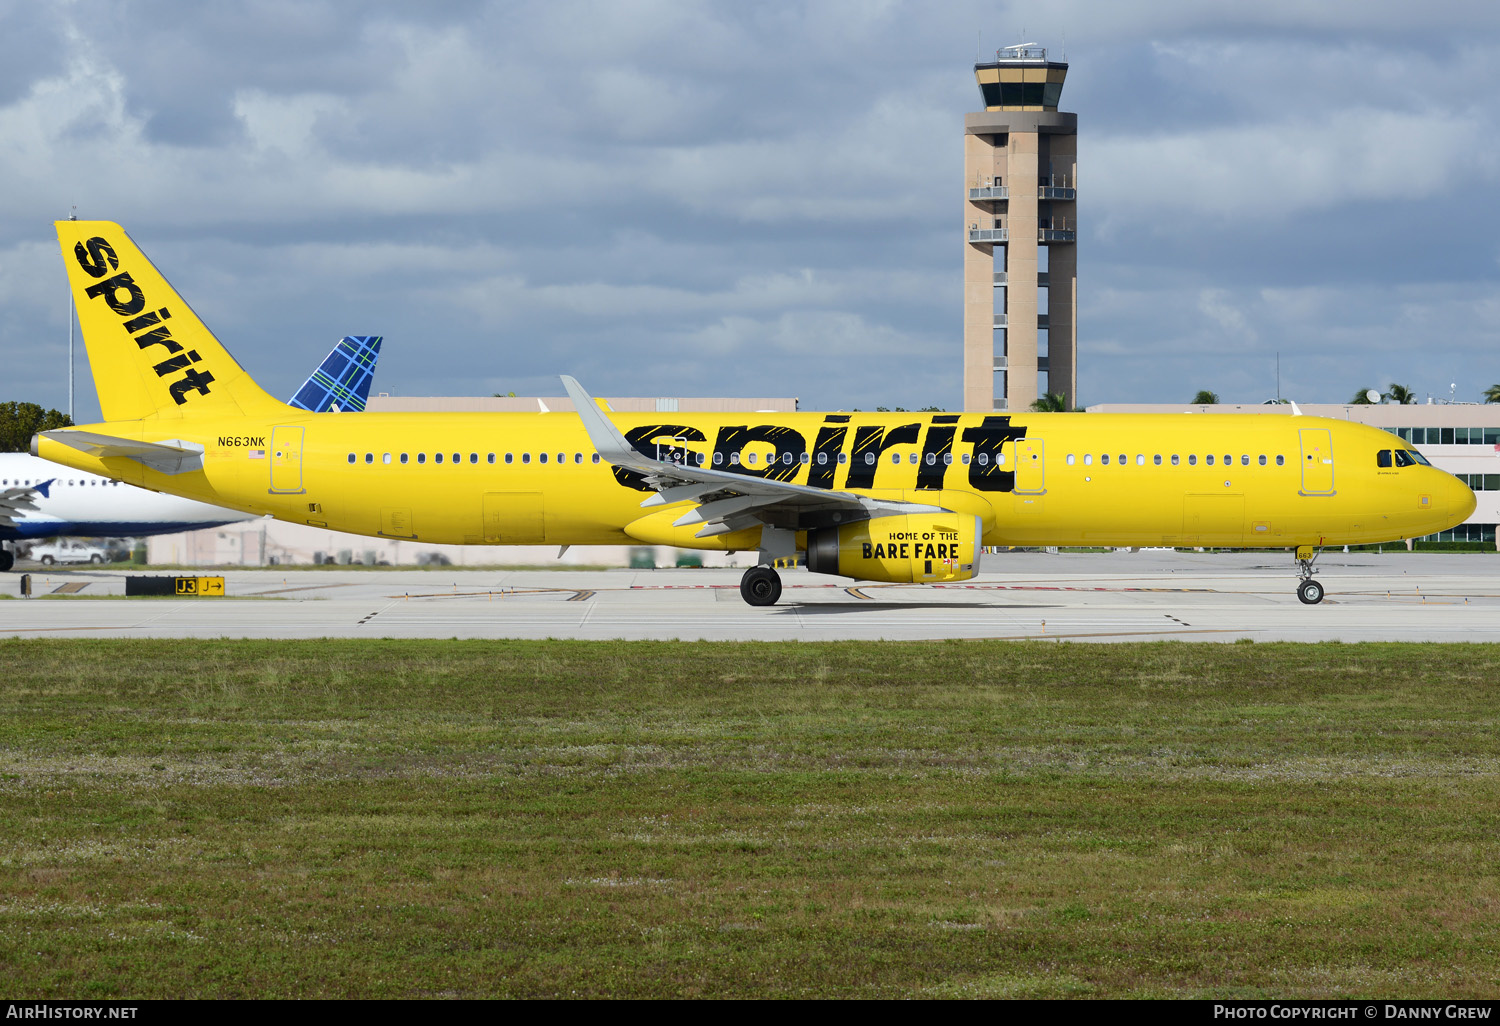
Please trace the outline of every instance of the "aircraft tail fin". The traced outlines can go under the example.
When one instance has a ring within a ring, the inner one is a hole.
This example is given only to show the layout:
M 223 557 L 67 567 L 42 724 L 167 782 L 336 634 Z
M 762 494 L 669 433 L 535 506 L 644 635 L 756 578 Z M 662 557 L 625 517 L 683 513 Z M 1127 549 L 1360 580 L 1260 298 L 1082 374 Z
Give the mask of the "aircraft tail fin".
M 335 347 L 289 401 L 289 405 L 312 412 L 339 412 L 364 411 L 382 341 L 381 336 L 345 336 Z
M 59 221 L 55 223 L 103 415 L 106 420 L 171 419 L 203 415 L 257 415 L 287 408 L 252 380 L 118 224 L 105 221 Z

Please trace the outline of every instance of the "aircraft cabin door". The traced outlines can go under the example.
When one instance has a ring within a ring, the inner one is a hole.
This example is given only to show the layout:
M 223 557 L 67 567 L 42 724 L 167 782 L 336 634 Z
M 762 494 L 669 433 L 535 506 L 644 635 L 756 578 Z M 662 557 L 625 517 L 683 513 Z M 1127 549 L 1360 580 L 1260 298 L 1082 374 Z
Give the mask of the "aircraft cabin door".
M 1299 434 L 1301 451 L 1302 483 L 1300 495 L 1334 495 L 1334 461 L 1331 446 L 1331 432 L 1326 429 L 1300 429 Z
M 1016 461 L 1014 491 L 1019 494 L 1028 494 L 1039 495 L 1045 493 L 1045 480 L 1044 441 L 1038 438 L 1021 438 L 1010 445 Z
M 274 494 L 294 494 L 306 492 L 302 481 L 302 458 L 304 426 L 278 426 L 272 428 L 269 493 Z

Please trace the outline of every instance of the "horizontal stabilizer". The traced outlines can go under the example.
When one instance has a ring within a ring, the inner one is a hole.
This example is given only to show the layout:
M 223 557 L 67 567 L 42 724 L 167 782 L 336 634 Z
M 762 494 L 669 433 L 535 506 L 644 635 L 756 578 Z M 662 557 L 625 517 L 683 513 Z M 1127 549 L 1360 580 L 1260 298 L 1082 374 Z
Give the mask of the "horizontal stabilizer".
M 42 431 L 41 436 L 101 459 L 116 457 L 133 459 L 162 473 L 173 475 L 202 469 L 204 448 L 201 444 L 174 440 L 163 443 L 153 443 L 84 431 L 64 429 Z M 35 456 L 37 446 L 34 438 L 31 450 Z

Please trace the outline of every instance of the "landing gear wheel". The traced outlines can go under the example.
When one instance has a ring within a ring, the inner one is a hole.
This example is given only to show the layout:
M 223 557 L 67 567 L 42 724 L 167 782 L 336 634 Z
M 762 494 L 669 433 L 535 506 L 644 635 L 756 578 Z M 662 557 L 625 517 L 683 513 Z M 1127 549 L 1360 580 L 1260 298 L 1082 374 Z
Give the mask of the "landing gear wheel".
M 1309 579 L 1301 582 L 1298 587 L 1297 592 L 1299 600 L 1305 604 L 1312 605 L 1320 603 L 1324 596 L 1324 590 L 1321 584 L 1315 580 Z
M 781 596 L 782 586 L 779 576 L 774 569 L 766 566 L 755 566 L 746 571 L 741 582 L 740 589 L 743 600 L 753 606 L 770 606 L 775 604 Z
M 0 572 L 6 572 L 12 569 L 14 565 L 14 556 L 12 552 L 0 546 Z

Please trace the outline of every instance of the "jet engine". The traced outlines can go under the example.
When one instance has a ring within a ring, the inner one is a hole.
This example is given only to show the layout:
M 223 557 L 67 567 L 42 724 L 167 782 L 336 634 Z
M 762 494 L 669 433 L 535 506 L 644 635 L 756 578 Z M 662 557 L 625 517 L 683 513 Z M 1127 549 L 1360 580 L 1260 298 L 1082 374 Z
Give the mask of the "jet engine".
M 866 580 L 893 583 L 926 583 L 969 580 L 978 572 L 980 551 L 980 522 L 977 517 L 962 513 L 943 512 L 879 517 L 865 521 L 808 531 L 805 562 L 810 571 Z

